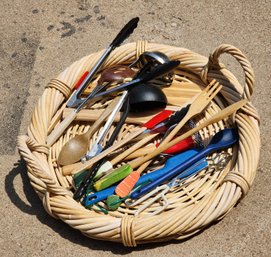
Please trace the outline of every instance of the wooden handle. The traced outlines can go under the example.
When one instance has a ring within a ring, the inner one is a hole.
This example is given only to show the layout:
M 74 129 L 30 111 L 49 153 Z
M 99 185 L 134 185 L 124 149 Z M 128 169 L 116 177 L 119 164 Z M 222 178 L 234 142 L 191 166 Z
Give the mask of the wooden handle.
M 140 148 L 139 150 L 139 148 L 135 151 L 133 151 L 130 155 L 130 153 L 123 158 L 123 160 L 131 160 L 145 155 L 156 149 L 156 146 L 154 145 L 150 145 L 148 146 L 143 147 L 145 148 Z M 125 153 L 129 151 L 131 149 L 128 149 Z
M 47 138 L 47 145 L 50 146 L 58 139 L 72 122 L 75 118 L 77 114 L 76 110 L 74 110 L 55 128 Z
M 146 137 L 141 140 L 125 151 L 121 154 L 116 157 L 112 160 L 111 159 L 111 164 L 114 165 L 123 160 L 128 156 L 131 156 L 129 155 L 134 153 L 132 152 L 137 152 L 137 151 L 141 147 L 151 140 L 152 139 L 158 135 L 158 133 L 154 134 L 152 134 L 147 137 Z M 141 155 L 138 156 L 142 156 L 142 153 Z M 145 149 L 144 147 L 143 149 Z M 155 149 L 155 146 L 154 147 Z
M 154 157 L 180 141 L 188 137 L 197 132 L 201 129 L 209 125 L 219 121 L 227 117 L 232 114 L 245 105 L 248 101 L 249 100 L 241 100 L 231 105 L 220 111 L 216 114 L 210 118 L 204 121 L 203 123 L 192 129 L 180 136 L 175 138 L 175 139 L 168 143 L 164 145 L 160 145 L 156 150 L 145 156 L 134 162 L 129 163 L 133 169 L 134 169 L 138 167 L 144 163 L 148 161 Z
M 88 121 L 93 122 L 97 120 L 100 116 L 102 112 L 101 110 L 82 109 L 77 115 L 75 120 L 80 121 Z M 144 112 L 144 116 L 142 116 L 134 114 L 129 114 L 125 122 L 129 124 L 136 124 L 141 125 L 145 123 L 152 118 L 157 115 L 157 112 L 154 113 L 153 111 L 151 112 Z M 63 112 L 63 118 L 65 118 L 74 110 L 71 108 L 65 108 Z M 179 110 L 179 107 L 173 106 L 168 106 L 167 105 L 166 110 L 170 110 L 175 111 Z M 120 118 L 120 114 L 117 114 L 114 120 L 114 122 L 119 122 Z

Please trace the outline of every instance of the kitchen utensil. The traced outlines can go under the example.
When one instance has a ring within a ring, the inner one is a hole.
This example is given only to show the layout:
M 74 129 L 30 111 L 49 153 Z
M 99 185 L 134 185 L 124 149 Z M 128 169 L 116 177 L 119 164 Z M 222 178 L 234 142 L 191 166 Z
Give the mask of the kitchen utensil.
M 221 110 L 208 119 L 204 121 L 196 127 L 191 129 L 182 135 L 177 137 L 170 142 L 165 145 L 161 145 L 154 151 L 143 157 L 139 160 L 133 163 L 133 169 L 139 166 L 143 163 L 151 159 L 157 155 L 162 152 L 184 139 L 192 135 L 209 125 L 219 121 L 233 114 L 245 105 L 247 104 L 248 100 L 244 99 L 232 104 Z M 92 166 L 96 162 L 104 157 L 111 152 L 119 148 L 120 146 L 116 144 L 112 148 L 108 148 L 107 151 L 102 152 L 97 158 L 96 160 L 91 160 L 83 164 L 80 163 L 69 166 L 71 167 L 65 166 L 63 168 L 63 174 L 77 173 Z M 124 145 L 126 143 L 130 141 L 128 136 L 125 141 L 121 142 L 120 145 Z M 143 131 L 139 131 L 138 135 Z
M 153 189 L 153 190 L 136 200 L 132 200 L 127 197 L 125 203 L 126 206 L 133 207 L 141 203 L 146 202 L 137 209 L 134 215 L 138 215 L 147 208 L 155 202 L 159 200 L 159 206 L 153 211 L 149 214 L 152 216 L 160 213 L 168 207 L 169 202 L 166 196 L 167 192 L 171 191 L 171 188 L 178 187 L 178 191 L 179 190 L 186 185 L 191 183 L 195 180 L 207 175 L 207 174 L 223 170 L 228 164 L 230 160 L 231 156 L 227 153 L 217 154 L 215 158 L 211 157 L 210 159 L 210 163 L 204 158 L 199 161 L 189 168 L 179 174 L 171 180 L 168 184 L 164 184 Z M 191 177 L 194 176 L 198 173 L 204 169 L 207 170 L 200 176 L 195 177 L 193 180 L 186 181 Z M 215 159 L 219 156 L 222 155 L 222 158 L 218 160 Z M 131 192 L 135 192 L 141 188 L 136 188 Z M 111 204 L 116 206 L 115 202 L 111 201 Z M 150 201 L 144 202 L 151 197 Z
M 72 96 L 67 103 L 68 108 L 69 107 L 77 107 L 81 104 L 83 103 L 84 99 L 80 99 L 80 96 L 84 90 L 88 85 L 100 68 L 112 51 L 117 47 L 127 38 L 132 34 L 134 30 L 137 26 L 139 19 L 140 18 L 136 17 L 132 19 L 122 28 L 122 29 L 115 38 L 110 44 L 102 55 L 95 64 L 81 84 L 79 88 L 72 94 Z
M 150 51 L 145 51 L 140 55 L 138 59 L 133 62 L 133 63 L 129 65 L 129 67 L 133 67 L 137 66 L 141 68 L 145 66 L 144 70 L 150 70 L 154 67 L 159 64 L 163 64 L 169 62 L 170 60 L 168 57 L 168 56 L 161 52 L 157 51 L 149 52 Z M 154 84 L 166 86 L 167 85 L 171 85 L 173 78 L 174 73 L 173 72 L 169 72 L 169 73 L 162 76 L 158 79 L 152 82 L 154 83 Z
M 125 113 L 125 117 L 123 117 L 121 126 L 123 125 L 128 115 L 130 108 L 132 112 L 133 111 L 139 111 L 137 110 L 145 111 L 138 106 L 145 105 L 145 101 L 147 101 L 150 110 L 151 109 L 163 108 L 166 106 L 167 102 L 166 96 L 164 94 L 161 89 L 150 85 L 151 84 L 143 84 L 138 86 L 141 90 L 137 90 L 137 87 L 130 90 L 127 100 L 128 101 L 126 109 L 128 108 Z M 94 177 L 96 172 L 98 171 L 96 167 L 89 173 L 92 175 L 87 175 L 86 178 L 80 187 L 76 191 L 74 195 L 74 199 L 80 199 L 83 193 L 90 183 L 91 182 L 90 178 Z M 125 171 L 120 173 L 125 175 L 122 176 L 116 176 L 110 175 L 107 177 L 111 182 L 115 179 L 121 179 L 128 175 Z M 103 148 L 98 146 L 94 149 L 87 153 L 87 158 L 95 156 L 97 154 L 96 149 L 101 149 Z M 132 102 L 130 105 L 130 98 L 136 98 Z M 107 182 L 103 184 L 106 185 Z
M 168 205 L 168 202 L 166 197 L 166 193 L 173 187 L 177 186 L 180 182 L 180 180 L 184 180 L 184 178 L 187 178 L 199 172 L 208 167 L 208 163 L 206 159 L 207 158 L 203 158 L 197 162 L 179 174 L 175 177 L 167 184 L 162 185 L 155 188 L 153 190 L 136 200 L 129 200 L 130 196 L 128 196 L 126 202 L 125 200 L 125 205 L 131 207 L 133 207 L 141 203 L 146 202 L 141 206 L 139 207 L 135 213 L 135 215 L 137 215 L 150 206 L 155 202 L 160 199 L 160 204 L 161 202 L 160 208 L 158 208 L 150 214 L 155 215 L 159 213 L 165 209 Z M 134 192 L 137 192 L 140 188 L 137 189 L 132 191 L 131 194 Z M 145 201 L 150 198 L 152 198 L 148 201 Z M 145 186 L 143 184 L 143 186 L 141 188 Z
M 103 122 L 110 114 L 112 110 L 120 100 L 120 97 L 115 97 L 117 98 L 113 99 L 106 109 L 104 110 L 102 114 L 99 118 L 91 127 L 86 133 L 79 135 L 76 136 L 68 141 L 62 148 L 58 158 L 58 163 L 61 165 L 67 165 L 75 162 L 80 160 L 80 159 L 87 151 L 90 139 L 95 132 L 100 126 Z
M 134 199 L 138 198 L 145 194 L 157 186 L 172 178 L 177 175 L 180 171 L 183 171 L 202 158 L 215 151 L 216 151 L 230 147 L 238 141 L 238 133 L 236 129 L 224 129 L 215 134 L 207 147 L 201 150 L 198 154 L 191 158 L 186 162 L 176 168 L 168 169 L 168 170 L 165 174 L 154 181 L 141 188 L 137 191 L 132 193 L 130 197 Z
M 103 148 L 101 144 L 102 141 L 106 135 L 112 124 L 117 113 L 118 113 L 127 97 L 128 93 L 127 91 L 124 91 L 121 97 L 120 98 L 118 103 L 112 111 L 107 120 L 101 131 L 99 133 L 95 141 L 92 145 L 91 149 L 87 153 L 83 159 L 80 159 L 83 161 L 88 160 L 98 154 L 103 150 Z

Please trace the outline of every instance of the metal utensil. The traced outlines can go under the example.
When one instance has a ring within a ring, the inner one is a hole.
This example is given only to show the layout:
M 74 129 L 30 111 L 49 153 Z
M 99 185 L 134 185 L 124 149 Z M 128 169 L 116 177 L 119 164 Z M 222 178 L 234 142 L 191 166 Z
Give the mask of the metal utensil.
M 132 34 L 134 30 L 137 26 L 139 19 L 138 17 L 132 19 L 126 24 L 107 48 L 103 54 L 98 60 L 86 77 L 83 81 L 78 89 L 74 92 L 72 96 L 69 100 L 67 104 L 68 107 L 77 107 L 81 104 L 83 103 L 84 99 L 81 99 L 80 96 L 84 90 L 88 85 L 102 65 L 108 57 L 113 50 L 117 47 L 127 38 Z M 93 96 L 98 91 L 94 90 Z
M 87 152 L 86 156 L 82 159 L 81 160 L 83 161 L 88 160 L 98 154 L 103 150 L 103 148 L 101 144 L 102 141 L 106 135 L 112 124 L 116 115 L 119 111 L 123 105 L 123 104 L 126 99 L 128 95 L 128 91 L 124 91 L 117 104 L 114 109 L 113 109 L 106 122 L 95 141 L 93 144 L 91 149 Z

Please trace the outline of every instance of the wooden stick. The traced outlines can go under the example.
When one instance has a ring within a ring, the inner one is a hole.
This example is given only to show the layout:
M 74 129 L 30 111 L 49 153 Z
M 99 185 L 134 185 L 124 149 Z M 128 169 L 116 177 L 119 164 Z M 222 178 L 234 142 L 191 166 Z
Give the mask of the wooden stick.
M 122 153 L 113 159 L 111 160 L 111 164 L 114 165 L 121 161 L 134 152 L 137 152 L 138 149 L 142 149 L 141 147 L 151 140 L 152 139 L 158 135 L 158 133 L 154 134 L 152 134 L 144 138 Z M 142 156 L 141 154 L 140 156 Z
M 80 121 L 87 121 L 94 122 L 101 114 L 102 110 L 82 109 L 77 115 L 75 119 L 75 120 Z M 145 111 L 144 116 L 141 116 L 133 114 L 129 114 L 125 122 L 128 123 L 141 125 L 145 123 L 155 116 L 156 116 L 158 112 L 146 112 Z M 69 108 L 65 108 L 63 111 L 63 118 L 65 118 L 75 109 Z M 169 110 L 176 111 L 180 109 L 178 106 L 174 106 L 168 105 L 165 110 Z M 120 114 L 119 114 L 115 116 L 114 122 L 119 122 L 120 118 Z
M 150 146 L 146 146 L 143 148 L 137 149 L 137 150 L 132 152 L 131 154 L 127 155 L 122 159 L 124 160 L 129 160 L 137 158 L 145 155 L 152 151 L 153 151 L 157 148 L 156 147 L 155 145 L 148 145 Z

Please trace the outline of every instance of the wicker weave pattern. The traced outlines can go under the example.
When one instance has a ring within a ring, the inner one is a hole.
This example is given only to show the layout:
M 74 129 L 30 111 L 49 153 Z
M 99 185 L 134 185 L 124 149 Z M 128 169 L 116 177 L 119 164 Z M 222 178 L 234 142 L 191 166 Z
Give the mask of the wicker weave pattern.
M 57 111 L 61 112 L 61 107 L 64 101 L 70 94 L 78 78 L 87 70 L 91 69 L 103 51 L 85 57 L 65 69 L 57 78 L 52 80 L 46 88 L 35 109 L 28 130 L 28 135 L 18 137 L 18 143 L 19 151 L 22 157 L 26 161 L 28 174 L 31 184 L 43 202 L 44 207 L 49 214 L 60 219 L 89 237 L 102 240 L 121 242 L 126 246 L 136 246 L 137 244 L 174 239 L 182 239 L 192 235 L 201 230 L 215 220 L 223 218 L 249 190 L 255 176 L 258 163 L 260 146 L 259 119 L 257 112 L 250 102 L 239 112 L 230 119 L 207 127 L 200 132 L 206 143 L 211 135 L 235 121 L 239 129 L 240 140 L 238 149 L 234 148 L 229 150 L 233 153 L 233 160 L 225 169 L 218 173 L 206 174 L 179 190 L 168 194 L 169 204 L 167 210 L 156 216 L 146 215 L 160 203 L 154 205 L 141 215 L 137 216 L 130 215 L 134 211 L 121 206 L 117 211 L 111 212 L 107 215 L 86 209 L 72 198 L 71 186 L 73 179 L 69 176 L 63 176 L 61 168 L 57 166 L 56 161 L 62 146 L 71 138 L 88 130 L 90 126 L 74 122 L 60 139 L 50 148 L 45 143 L 46 138 L 52 128 L 57 124 L 58 120 L 52 120 Z M 222 45 L 215 49 L 208 59 L 187 49 L 139 41 L 140 42 L 126 44 L 116 49 L 103 66 L 107 67 L 121 63 L 130 63 L 144 51 L 162 51 L 172 59 L 177 59 L 181 61 L 181 65 L 177 72 L 176 80 L 181 81 L 187 80 L 192 81 L 201 86 L 206 86 L 212 79 L 216 79 L 223 87 L 221 93 L 223 97 L 220 99 L 216 98 L 199 122 L 217 112 L 224 107 L 243 98 L 250 99 L 254 89 L 254 75 L 250 63 L 241 51 L 230 45 Z M 219 58 L 224 52 L 233 56 L 242 66 L 245 76 L 245 85 L 243 88 L 234 75 L 219 62 Z M 121 132 L 118 140 L 136 127 L 127 124 Z

